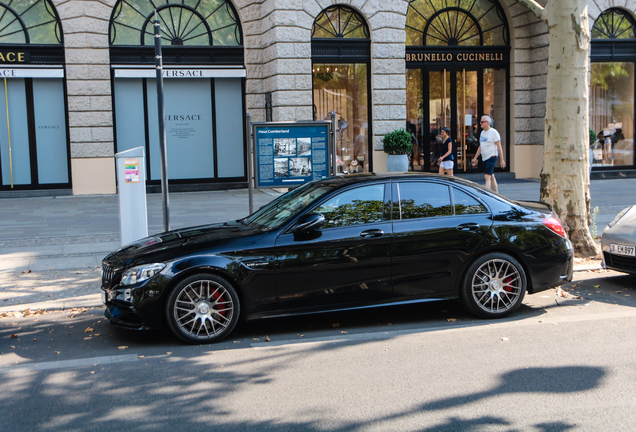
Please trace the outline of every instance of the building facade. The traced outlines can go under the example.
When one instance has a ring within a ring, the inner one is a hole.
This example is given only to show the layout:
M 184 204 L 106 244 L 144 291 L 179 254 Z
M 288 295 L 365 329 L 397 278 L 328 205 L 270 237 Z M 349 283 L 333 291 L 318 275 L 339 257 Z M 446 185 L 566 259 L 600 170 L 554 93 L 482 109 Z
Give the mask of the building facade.
M 549 38 L 546 27 L 517 0 L 185 0 L 0 0 L 0 89 L 5 103 L 0 104 L 0 194 L 54 193 L 99 194 L 116 192 L 114 154 L 140 145 L 146 149 L 147 175 L 151 188 L 160 184 L 160 166 L 153 24 L 156 15 L 160 22 L 163 51 L 168 178 L 174 191 L 247 186 L 247 146 L 244 115 L 249 112 L 253 121 L 299 121 L 327 119 L 334 110 L 338 126 L 336 139 L 338 172 L 386 171 L 386 156 L 382 151 L 382 136 L 402 127 L 411 132 L 415 144 L 410 170 L 435 172 L 440 149 L 439 128 L 448 126 L 455 141 L 456 173 L 481 172 L 468 163 L 477 148 L 480 115 L 489 114 L 501 136 L 508 170 L 518 178 L 539 177 L 543 159 L 544 122 Z M 592 36 L 590 86 L 591 157 L 595 171 L 634 170 L 634 66 L 636 62 L 636 0 L 590 0 L 588 6 Z

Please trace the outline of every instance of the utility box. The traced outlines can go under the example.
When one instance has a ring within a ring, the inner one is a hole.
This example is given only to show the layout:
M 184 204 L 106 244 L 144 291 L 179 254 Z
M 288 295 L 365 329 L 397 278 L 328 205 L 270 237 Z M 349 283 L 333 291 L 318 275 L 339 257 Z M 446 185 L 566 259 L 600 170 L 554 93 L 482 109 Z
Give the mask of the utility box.
M 137 147 L 132 149 L 120 152 L 115 155 L 116 159 L 120 216 L 121 237 L 122 245 L 128 244 L 140 239 L 148 236 L 148 226 L 146 194 L 145 155 L 144 147 Z

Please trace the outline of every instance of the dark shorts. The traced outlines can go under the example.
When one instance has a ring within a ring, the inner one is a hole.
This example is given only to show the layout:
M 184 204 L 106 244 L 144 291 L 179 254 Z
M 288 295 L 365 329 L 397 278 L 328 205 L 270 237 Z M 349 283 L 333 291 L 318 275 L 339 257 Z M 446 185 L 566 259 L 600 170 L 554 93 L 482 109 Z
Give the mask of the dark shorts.
M 484 173 L 488 175 L 493 175 L 495 166 L 498 160 L 498 156 L 494 156 L 484 161 Z

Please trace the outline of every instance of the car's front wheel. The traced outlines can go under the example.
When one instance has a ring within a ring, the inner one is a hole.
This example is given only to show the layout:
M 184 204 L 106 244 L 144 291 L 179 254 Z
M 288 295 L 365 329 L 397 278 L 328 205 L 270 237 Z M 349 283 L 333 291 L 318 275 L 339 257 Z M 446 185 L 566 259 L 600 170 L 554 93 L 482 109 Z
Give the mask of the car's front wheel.
M 173 333 L 181 339 L 189 343 L 197 344 L 217 342 L 229 335 L 236 325 L 240 311 L 240 305 L 238 296 L 231 284 L 219 276 L 208 274 L 196 274 L 181 281 L 171 292 L 166 305 L 167 322 Z
M 515 311 L 521 304 L 526 292 L 527 281 L 523 266 L 514 258 L 504 253 L 489 253 L 476 260 L 470 267 L 465 275 L 461 292 L 462 303 L 471 313 L 484 318 L 498 318 L 506 316 Z

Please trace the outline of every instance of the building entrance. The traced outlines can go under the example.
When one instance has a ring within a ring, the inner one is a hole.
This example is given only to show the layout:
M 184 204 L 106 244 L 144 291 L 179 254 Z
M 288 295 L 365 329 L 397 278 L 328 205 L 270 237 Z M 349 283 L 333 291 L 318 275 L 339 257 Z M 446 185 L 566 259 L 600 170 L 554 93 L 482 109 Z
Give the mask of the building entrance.
M 453 152 L 455 172 L 463 173 L 480 172 L 481 166 L 472 167 L 470 163 L 479 145 L 479 135 L 481 131 L 479 121 L 482 115 L 489 115 L 493 120 L 492 126 L 498 130 L 504 142 L 507 135 L 506 114 L 507 110 L 506 89 L 506 70 L 490 68 L 424 68 L 407 70 L 407 128 L 412 135 L 415 144 L 409 169 L 417 171 L 430 171 L 435 172 L 439 171 L 438 158 L 447 150 L 441 148 L 442 141 L 440 131 L 442 127 L 449 127 L 454 144 Z M 506 143 L 502 142 L 502 146 L 506 149 Z

